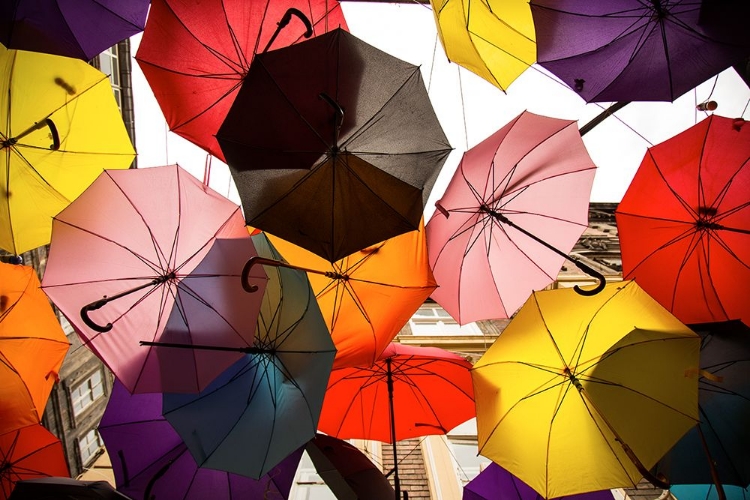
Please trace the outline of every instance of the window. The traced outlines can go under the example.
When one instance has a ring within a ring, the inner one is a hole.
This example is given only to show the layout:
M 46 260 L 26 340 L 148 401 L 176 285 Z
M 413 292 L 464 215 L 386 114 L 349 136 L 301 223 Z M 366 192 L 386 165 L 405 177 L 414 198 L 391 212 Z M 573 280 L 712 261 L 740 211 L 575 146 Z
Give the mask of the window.
M 81 437 L 78 442 L 81 461 L 84 467 L 88 465 L 102 447 L 103 446 L 101 438 L 96 429 L 92 429 Z
M 304 452 L 301 459 L 289 497 L 290 500 L 336 500 L 336 497 L 318 474 L 313 463 L 308 454 Z
M 86 380 L 74 387 L 71 393 L 71 401 L 74 415 L 78 416 L 98 399 L 104 395 L 104 391 L 102 382 L 102 374 L 100 370 L 90 375 Z
M 100 70 L 109 76 L 110 82 L 119 108 L 121 109 L 122 105 L 121 94 L 121 88 L 119 66 L 119 58 L 118 47 L 115 45 L 99 55 L 99 60 Z
M 457 323 L 442 307 L 435 303 L 425 303 L 419 308 L 411 318 L 409 322 L 413 335 L 480 335 L 481 332 L 476 324 L 472 323 L 462 326 Z
M 478 455 L 478 444 L 476 426 L 476 420 L 473 419 L 460 425 L 448 433 L 448 439 L 456 466 L 456 473 L 463 487 L 474 478 L 492 462 L 488 459 Z

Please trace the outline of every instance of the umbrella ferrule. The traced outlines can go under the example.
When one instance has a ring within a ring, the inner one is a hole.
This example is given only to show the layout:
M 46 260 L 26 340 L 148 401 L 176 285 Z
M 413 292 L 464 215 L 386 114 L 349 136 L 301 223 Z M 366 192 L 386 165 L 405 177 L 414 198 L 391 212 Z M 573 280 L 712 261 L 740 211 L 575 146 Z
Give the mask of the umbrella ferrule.
M 584 389 L 581 382 L 576 375 L 572 373 L 570 369 L 566 367 L 564 370 L 564 375 L 568 377 L 573 385 L 574 385 L 579 392 L 582 392 Z
M 500 222 L 508 224 L 510 223 L 506 216 L 499 212 L 491 208 L 485 204 L 480 205 L 480 210 L 486 213 L 492 217 Z

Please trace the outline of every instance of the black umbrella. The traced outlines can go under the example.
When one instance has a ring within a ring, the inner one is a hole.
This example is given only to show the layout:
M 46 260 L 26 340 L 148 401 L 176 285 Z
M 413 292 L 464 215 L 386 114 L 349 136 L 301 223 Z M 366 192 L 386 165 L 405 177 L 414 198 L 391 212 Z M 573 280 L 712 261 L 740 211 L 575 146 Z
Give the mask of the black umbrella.
M 418 228 L 423 209 L 436 178 L 451 149 L 431 104 L 418 67 L 389 55 L 342 30 L 338 29 L 296 45 L 256 55 L 240 91 L 217 136 L 241 197 L 247 223 L 305 248 L 333 262 L 373 244 Z
M 129 497 L 117 491 L 107 481 L 83 481 L 65 477 L 45 477 L 18 481 L 8 500 L 131 500 Z

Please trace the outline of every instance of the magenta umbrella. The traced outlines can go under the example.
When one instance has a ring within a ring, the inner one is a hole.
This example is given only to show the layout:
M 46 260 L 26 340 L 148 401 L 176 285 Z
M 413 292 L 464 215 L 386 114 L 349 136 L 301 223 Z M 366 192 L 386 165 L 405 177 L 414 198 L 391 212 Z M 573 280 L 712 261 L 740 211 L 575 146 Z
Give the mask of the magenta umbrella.
M 589 198 L 596 168 L 582 141 L 575 121 L 547 117 L 524 112 L 486 139 L 466 152 L 426 228 L 429 258 L 438 287 L 431 297 L 461 324 L 484 319 L 510 317 L 534 291 L 543 288 L 555 279 L 569 252 L 587 226 Z M 575 264 L 600 281 L 595 290 L 580 290 L 585 293 L 595 293 L 604 286 L 604 277 L 581 263 Z
M 66 316 L 87 345 L 101 358 L 130 392 L 198 392 L 243 355 L 239 352 L 178 349 L 140 345 L 140 341 L 155 341 L 185 344 L 209 344 L 230 347 L 247 347 L 253 343 L 262 293 L 250 294 L 244 292 L 240 278 L 245 261 L 257 254 L 244 222 L 240 207 L 207 187 L 177 165 L 134 170 L 106 171 L 76 200 L 56 216 L 53 222 L 51 249 L 42 285 L 45 292 Z M 250 279 L 264 290 L 267 278 L 260 266 Z

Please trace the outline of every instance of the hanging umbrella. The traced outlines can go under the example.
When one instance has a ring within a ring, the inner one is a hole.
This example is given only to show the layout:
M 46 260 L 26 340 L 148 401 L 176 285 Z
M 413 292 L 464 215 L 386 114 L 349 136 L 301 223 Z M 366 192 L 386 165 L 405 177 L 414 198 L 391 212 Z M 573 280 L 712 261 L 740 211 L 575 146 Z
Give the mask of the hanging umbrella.
M 517 78 L 536 61 L 536 48 L 534 26 L 528 1 L 524 0 L 475 2 L 470 0 L 430 0 L 441 42 L 448 59 L 468 69 L 497 87 L 504 91 Z
M 28 425 L 0 435 L 0 500 L 7 500 L 18 481 L 35 478 L 57 476 L 70 476 L 61 442 L 46 429 L 39 424 Z
M 424 228 L 420 226 L 420 230 L 400 235 L 362 250 L 333 263 L 286 241 L 267 235 L 273 244 L 286 259 L 291 267 L 306 270 L 318 303 L 337 350 L 334 368 L 354 366 L 369 366 L 375 362 L 383 351 L 435 288 L 435 282 L 428 264 L 424 233 Z M 251 269 L 254 263 L 249 261 L 246 270 Z M 277 263 L 263 261 L 263 264 L 280 265 Z
M 131 500 L 129 497 L 117 491 L 107 481 L 84 481 L 62 477 L 45 477 L 45 478 L 22 480 L 17 482 L 8 500 Z
M 301 454 L 303 449 L 294 452 L 259 480 L 206 468 L 199 468 L 182 439 L 162 415 L 162 394 L 142 394 L 130 395 L 123 385 L 116 380 L 111 396 L 99 425 L 99 430 L 111 460 L 118 490 L 136 499 L 163 498 L 186 500 L 249 498 L 284 499 L 288 497 Z
M 164 114 L 170 130 L 190 141 L 222 160 L 224 156 L 216 141 L 215 135 L 226 115 L 256 53 L 287 46 L 338 27 L 347 28 L 338 0 L 268 0 L 248 2 L 244 0 L 153 0 L 148 20 L 136 58 Z
M 319 433 L 305 447 L 317 471 L 334 494 L 338 500 L 381 500 L 394 497 L 395 492 L 383 473 L 374 463 L 357 448 L 345 441 Z
M 402 233 L 418 229 L 424 206 L 437 176 L 451 149 L 432 106 L 418 67 L 384 53 L 344 31 L 338 29 L 300 44 L 266 53 L 255 58 L 241 89 L 217 136 L 240 194 L 247 223 L 289 241 L 333 262 L 364 248 Z
M 750 199 L 747 187 L 750 183 L 750 126 L 743 120 L 713 115 L 668 140 L 649 149 L 616 211 L 616 217 L 621 246 L 623 273 L 627 279 L 635 279 L 653 297 L 685 323 L 702 323 L 738 319 L 750 325 L 750 266 Z
M 163 414 L 185 442 L 199 466 L 258 478 L 266 474 L 290 454 L 314 437 L 327 382 L 335 354 L 335 349 L 307 279 L 304 273 L 281 267 L 267 267 L 269 281 L 264 295 L 254 345 L 244 350 L 245 355 L 198 395 L 164 394 Z M 261 233 L 253 237 L 261 257 L 279 260 L 281 256 Z M 225 349 L 220 345 L 206 345 L 197 349 Z
M 678 500 L 719 500 L 718 494 L 714 485 L 706 484 L 691 484 L 689 485 L 676 485 L 670 488 L 670 493 Z M 735 486 L 725 486 L 726 498 L 729 500 L 746 500 L 750 498 L 750 490 Z
M 0 263 L 0 434 L 28 425 L 40 422 L 51 390 L 55 382 L 64 358 L 70 345 L 47 298 L 39 287 L 40 283 L 33 268 L 25 266 Z
M 747 488 L 750 484 L 750 457 L 747 450 L 750 446 L 750 429 L 746 426 L 750 418 L 750 381 L 747 376 L 750 371 L 750 328 L 737 320 L 689 326 L 701 336 L 699 395 L 700 424 L 687 433 L 656 465 L 655 471 L 669 478 L 671 484 L 681 484 L 716 483 L 717 489 L 729 484 Z
M 490 463 L 488 467 L 466 485 L 463 491 L 463 500 L 545 500 L 540 495 L 525 483 L 495 463 Z M 603 490 L 561 498 L 568 500 L 614 500 L 611 490 Z
M 556 119 L 524 112 L 485 140 L 465 153 L 426 228 L 430 263 L 439 287 L 431 296 L 460 324 L 485 319 L 510 317 L 532 292 L 554 281 L 570 250 L 588 225 L 589 196 L 596 168 L 586 150 L 574 121 Z M 593 270 L 584 266 L 585 272 L 597 275 Z M 598 275 L 602 287 L 604 278 Z
M 207 187 L 177 165 L 122 171 L 105 171 L 79 199 L 54 218 L 51 250 L 42 284 L 45 292 L 66 316 L 84 340 L 131 392 L 198 392 L 242 355 L 230 352 L 191 352 L 140 346 L 138 340 L 158 340 L 163 342 L 210 343 L 239 347 L 252 345 L 260 299 L 243 292 L 238 281 L 244 260 L 256 254 L 238 206 Z M 262 288 L 266 279 L 262 270 L 256 270 L 251 280 Z
M 476 399 L 479 453 L 506 469 L 546 498 L 558 497 L 620 487 L 635 488 L 642 477 L 664 488 L 669 486 L 648 471 L 698 420 L 698 377 L 688 375 L 698 367 L 700 338 L 646 294 L 634 281 L 609 284 L 599 295 L 591 297 L 580 296 L 570 289 L 534 292 L 500 336 L 473 367 L 472 374 Z
M 750 5 L 742 1 L 715 2 L 699 0 L 668 1 L 612 0 L 592 2 L 576 0 L 532 0 L 530 4 L 537 37 L 537 54 L 538 64 L 556 75 L 588 102 L 631 101 L 671 101 L 746 57 L 750 50 L 750 38 L 743 22 L 750 16 Z
M 2 72 L 0 99 L 0 191 L 2 198 L 0 205 L 0 247 L 16 255 L 49 243 L 52 218 L 80 194 L 105 169 L 124 169 L 130 166 L 135 154 L 113 95 L 108 77 L 83 61 L 31 52 L 8 50 L 0 46 L 0 65 Z
M 445 433 L 476 415 L 470 371 L 471 364 L 459 355 L 434 347 L 415 347 L 391 343 L 372 366 L 336 369 L 331 373 L 318 427 L 322 432 L 343 439 L 355 438 L 381 441 L 393 444 L 395 497 L 400 498 L 396 442 L 404 439 Z
M 149 6 L 149 0 L 136 0 L 124 2 L 119 0 L 81 0 L 73 2 L 34 0 L 8 0 L 0 4 L 0 42 L 8 48 L 40 52 L 81 59 L 87 61 L 121 41 L 143 31 Z

